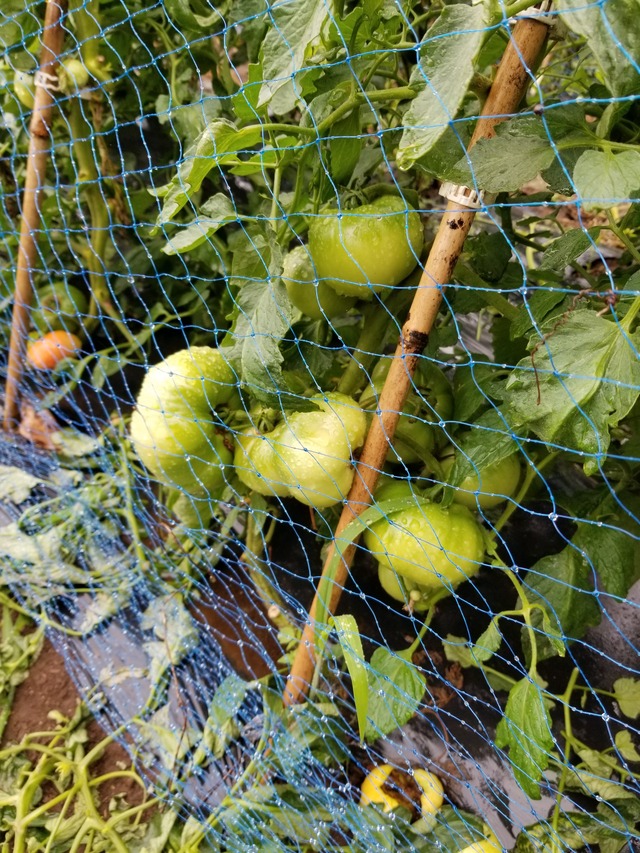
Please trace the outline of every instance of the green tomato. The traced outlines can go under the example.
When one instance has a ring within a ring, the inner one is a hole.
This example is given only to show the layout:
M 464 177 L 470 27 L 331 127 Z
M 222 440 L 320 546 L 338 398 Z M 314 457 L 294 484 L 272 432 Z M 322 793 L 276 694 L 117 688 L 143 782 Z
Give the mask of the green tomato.
M 46 287 L 39 291 L 36 298 L 37 302 L 36 309 L 32 316 L 32 322 L 34 327 L 41 335 L 49 331 L 62 330 L 76 332 L 81 329 L 86 318 L 89 306 L 89 301 L 86 295 L 76 287 L 60 282 Z
M 349 492 L 354 474 L 352 454 L 363 443 L 366 432 L 366 416 L 354 400 L 345 395 L 333 393 L 315 396 L 312 400 L 318 405 L 319 411 L 290 413 L 283 422 L 262 438 L 263 448 L 258 447 L 254 435 L 238 437 L 236 459 L 239 464 L 238 475 L 245 484 L 263 494 L 274 494 L 293 497 L 305 504 L 319 509 L 331 506 L 343 500 Z
M 458 504 L 468 507 L 473 510 L 482 509 L 490 509 L 500 504 L 514 495 L 518 487 L 521 475 L 521 467 L 517 454 L 512 454 L 497 462 L 482 469 L 476 474 L 469 475 L 455 489 L 453 500 Z M 454 459 L 453 455 L 441 461 L 445 475 L 451 469 Z
M 347 211 L 331 210 L 313 220 L 309 229 L 309 248 L 319 280 L 324 281 L 339 294 L 370 300 L 376 292 L 398 285 L 416 266 L 423 244 L 423 229 L 419 214 L 398 197 L 384 196 L 371 203 Z
M 201 420 L 194 416 L 170 415 L 156 411 L 147 411 L 143 413 L 136 408 L 131 419 L 131 435 L 137 455 L 149 471 L 163 484 L 180 490 L 192 497 L 218 497 L 226 484 L 224 469 L 232 464 L 233 454 L 228 445 L 230 441 L 228 434 L 210 420 Z
M 234 457 L 234 466 L 239 479 L 250 489 L 263 495 L 285 497 L 290 493 L 287 485 L 278 482 L 279 475 L 276 466 L 276 453 L 269 437 L 252 431 L 248 431 L 235 437 L 236 445 Z
M 207 417 L 210 411 L 221 405 L 230 405 L 237 400 L 237 379 L 221 351 L 210 347 L 200 346 L 176 352 L 160 363 L 150 368 L 145 378 L 136 403 L 137 409 L 143 414 L 148 410 L 186 417 Z
M 61 61 L 59 65 L 58 74 L 59 82 L 61 90 L 67 94 L 73 94 L 87 85 L 89 78 L 89 73 L 86 67 L 81 60 L 74 58 L 69 58 Z
M 469 510 L 456 504 L 444 509 L 439 504 L 416 500 L 415 506 L 396 512 L 372 524 L 364 533 L 364 544 L 381 565 L 427 590 L 436 590 L 443 586 L 454 587 L 477 573 L 481 565 L 485 549 L 483 531 Z
M 393 599 L 411 607 L 412 610 L 419 612 L 428 608 L 434 590 L 422 587 L 411 580 L 406 578 L 402 578 L 389 568 L 378 564 L 378 576 L 379 582 L 385 592 Z
M 137 399 L 136 408 L 131 419 L 131 439 L 136 452 L 143 463 L 161 482 L 195 497 L 218 496 L 225 484 L 224 469 L 233 459 L 229 436 L 212 417 L 211 411 L 218 406 L 234 404 L 238 397 L 235 375 L 219 350 L 208 347 L 193 347 L 174 354 L 148 371 Z
M 308 250 L 303 246 L 298 246 L 291 251 L 284 260 L 282 277 L 292 304 L 304 314 L 312 319 L 328 319 L 346 313 L 355 303 L 357 299 L 341 296 L 322 281 L 318 282 Z
M 15 95 L 23 106 L 30 110 L 33 109 L 35 102 L 35 93 L 34 78 L 32 74 L 16 70 L 14 74 L 13 83 L 13 89 Z

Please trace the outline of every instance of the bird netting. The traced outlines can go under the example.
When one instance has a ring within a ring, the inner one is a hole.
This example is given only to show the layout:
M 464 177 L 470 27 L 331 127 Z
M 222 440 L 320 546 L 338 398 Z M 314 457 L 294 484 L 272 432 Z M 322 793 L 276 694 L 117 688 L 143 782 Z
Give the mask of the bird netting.
M 632 853 L 640 842 L 639 661 L 640 471 L 640 4 L 635 0 L 429 2 L 425 0 L 162 0 L 3 0 L 0 12 L 0 292 L 4 421 L 0 442 L 0 738 L 43 631 L 61 655 L 88 712 L 129 751 L 131 766 L 91 777 L 100 749 L 87 749 L 83 717 L 55 718 L 56 730 L 0 744 L 0 846 L 3 851 L 450 851 L 589 851 Z M 119 774 L 146 791 L 143 801 L 101 800 L 101 784 Z

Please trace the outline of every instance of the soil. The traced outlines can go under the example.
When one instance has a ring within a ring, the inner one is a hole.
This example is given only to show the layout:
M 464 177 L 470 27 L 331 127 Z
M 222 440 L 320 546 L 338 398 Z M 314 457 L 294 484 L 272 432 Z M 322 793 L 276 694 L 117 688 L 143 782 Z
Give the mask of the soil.
M 63 660 L 50 641 L 45 640 L 41 653 L 32 666 L 25 681 L 17 687 L 10 715 L 3 736 L 1 745 L 20 742 L 28 733 L 54 730 L 56 723 L 49 716 L 50 712 L 57 711 L 67 717 L 72 716 L 81 700 L 77 690 L 65 667 Z M 144 790 L 130 778 L 112 778 L 97 787 L 97 799 L 101 813 L 107 817 L 109 803 L 114 797 L 121 796 L 131 807 L 143 802 Z M 97 777 L 131 766 L 131 758 L 123 746 L 116 742 L 109 742 L 102 756 L 92 765 L 92 776 Z M 95 720 L 90 720 L 87 727 L 89 738 L 86 748 L 90 749 L 104 739 L 106 734 Z

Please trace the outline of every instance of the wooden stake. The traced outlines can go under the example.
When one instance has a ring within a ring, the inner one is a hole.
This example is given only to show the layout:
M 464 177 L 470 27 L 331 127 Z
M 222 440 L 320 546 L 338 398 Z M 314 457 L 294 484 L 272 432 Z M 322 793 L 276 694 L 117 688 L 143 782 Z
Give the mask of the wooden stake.
M 358 466 L 357 473 L 335 533 L 336 540 L 349 523 L 369 506 L 402 410 L 409 391 L 418 360 L 426 345 L 441 303 L 444 287 L 450 280 L 475 215 L 475 210 L 464 208 L 457 202 L 449 202 L 446 208 L 410 309 L 379 401 L 380 416 L 373 419 Z M 508 119 L 515 112 L 531 81 L 530 68 L 534 67 L 547 38 L 548 26 L 542 20 L 522 19 L 515 27 L 469 145 L 469 150 L 479 139 L 494 136 L 496 124 Z M 316 664 L 315 634 L 318 597 L 316 593 L 282 698 L 286 707 L 303 701 L 308 691 Z M 340 599 L 356 549 L 355 543 L 345 548 L 331 591 L 328 607 L 329 613 L 334 613 Z M 335 552 L 335 541 L 328 550 L 323 570 L 325 576 Z
M 19 391 L 24 369 L 24 357 L 29 326 L 30 310 L 33 298 L 33 275 L 38 262 L 38 252 L 37 243 L 40 224 L 40 197 L 46 181 L 46 168 L 53 144 L 51 128 L 55 98 L 53 91 L 57 82 L 58 58 L 62 48 L 64 32 L 61 22 L 67 11 L 67 0 L 47 0 L 45 13 L 40 64 L 40 72 L 37 76 L 34 105 L 29 129 L 30 135 L 26 174 L 22 203 L 22 215 L 20 239 L 18 253 L 4 410 L 4 428 L 8 431 L 16 428 L 18 417 L 18 403 Z

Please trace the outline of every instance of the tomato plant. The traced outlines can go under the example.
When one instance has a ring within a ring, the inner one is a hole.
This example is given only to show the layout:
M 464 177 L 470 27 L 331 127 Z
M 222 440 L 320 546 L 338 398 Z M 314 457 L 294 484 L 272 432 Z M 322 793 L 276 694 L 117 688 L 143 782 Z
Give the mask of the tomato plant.
M 63 283 L 54 283 L 43 288 L 37 293 L 36 302 L 36 309 L 32 314 L 32 322 L 35 329 L 43 335 L 48 331 L 62 329 L 73 332 L 81 330 L 86 319 L 89 303 L 87 296 L 79 288 Z
M 637 817 L 632 747 L 619 739 L 600 749 L 580 741 L 570 718 L 587 708 L 588 723 L 633 705 L 637 686 L 587 683 L 584 653 L 597 646 L 596 626 L 631 598 L 640 570 L 637 554 L 640 399 L 640 253 L 637 23 L 622 0 L 593 3 L 565 0 L 554 5 L 548 60 L 526 70 L 532 85 L 494 134 L 466 150 L 517 19 L 532 13 L 532 3 L 327 2 L 319 0 L 244 2 L 72 0 L 68 15 L 38 236 L 38 274 L 67 284 L 41 289 L 33 328 L 56 333 L 34 363 L 44 371 L 80 346 L 68 333 L 82 331 L 83 356 L 48 375 L 30 374 L 41 404 L 87 423 L 79 398 L 101 393 L 94 425 L 126 423 L 129 381 L 147 369 L 130 426 L 136 457 L 161 484 L 200 498 L 209 511 L 188 514 L 173 494 L 165 513 L 182 521 L 178 536 L 158 548 L 180 566 L 170 598 L 190 597 L 194 571 L 208 573 L 231 539 L 265 608 L 286 623 L 288 606 L 274 603 L 286 577 L 270 538 L 278 524 L 305 536 L 304 602 L 352 483 L 368 420 L 374 418 L 391 357 L 400 340 L 419 361 L 383 473 L 408 478 L 398 489 L 379 489 L 355 557 L 359 604 L 375 624 L 362 627 L 380 645 L 372 655 L 356 648 L 357 624 L 336 653 L 335 624 L 317 627 L 321 643 L 307 706 L 277 731 L 302 731 L 304 715 L 319 712 L 298 742 L 317 749 L 333 722 L 355 727 L 345 693 L 365 692 L 364 738 L 388 735 L 425 711 L 426 669 L 419 656 L 443 649 L 427 622 L 445 613 L 444 592 L 461 617 L 463 637 L 443 639 L 448 661 L 486 678 L 502 716 L 494 741 L 512 763 L 514 778 L 531 802 L 553 786 L 554 812 L 522 832 L 516 850 L 597 844 L 604 823 L 612 851 Z M 0 18 L 0 98 L 2 109 L 0 299 L 5 339 L 15 276 L 41 6 L 8 0 Z M 486 192 L 462 251 L 442 281 L 421 281 L 422 244 L 432 245 L 445 203 L 436 190 L 444 180 Z M 132 479 L 116 502 L 124 540 L 143 566 L 164 490 L 152 497 Z M 463 831 L 452 808 L 426 843 L 436 849 L 493 850 L 479 825 Z M 443 303 L 427 339 L 406 336 L 410 300 L 420 281 L 421 295 L 444 287 Z M 259 808 L 284 848 L 300 849 L 301 840 L 284 837 L 282 813 L 295 810 L 278 785 Z M 347 834 L 353 850 L 412 845 L 378 814 L 373 843 Z M 388 613 L 416 638 L 412 654 L 390 652 Z M 100 492 L 120 463 L 120 451 L 109 454 L 93 485 Z M 583 784 L 571 816 L 562 813 L 591 763 L 597 772 Z M 534 539 L 557 542 L 528 562 L 526 544 Z M 285 629 L 287 665 L 303 609 Z M 562 664 L 575 656 L 576 667 L 555 694 Z M 314 838 L 326 821 L 306 803 Z M 380 586 L 399 606 L 382 598 L 365 550 L 374 556 Z M 250 784 L 232 808 L 254 806 Z M 515 548 L 516 518 L 526 534 Z M 146 369 L 176 347 L 190 347 Z M 554 537 L 534 532 L 542 519 Z

